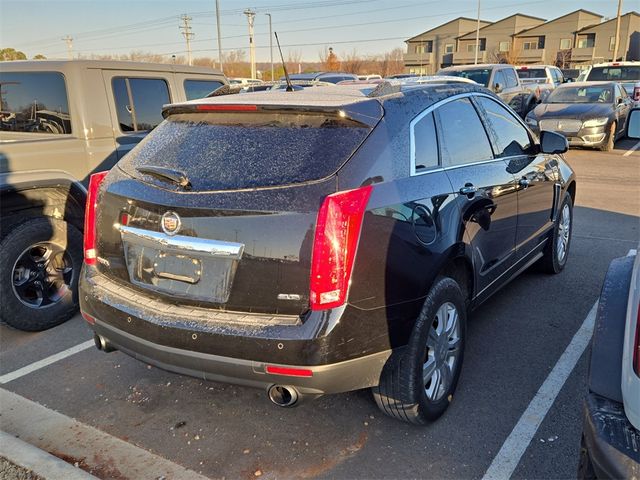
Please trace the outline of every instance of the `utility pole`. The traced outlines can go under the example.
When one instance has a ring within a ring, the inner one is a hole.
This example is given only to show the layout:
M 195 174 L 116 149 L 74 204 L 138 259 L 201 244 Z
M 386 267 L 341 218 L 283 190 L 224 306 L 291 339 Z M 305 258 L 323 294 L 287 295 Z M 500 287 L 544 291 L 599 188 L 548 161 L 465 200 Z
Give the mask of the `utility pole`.
M 73 59 L 73 50 L 72 52 L 73 46 L 73 38 L 68 35 L 62 38 L 62 40 L 66 42 L 67 47 L 68 57 L 70 60 Z
M 269 32 L 270 38 L 269 42 L 270 50 L 271 74 L 271 80 L 273 81 L 275 80 L 274 75 L 274 71 L 273 50 L 273 43 L 272 22 L 272 18 L 270 13 L 266 13 L 266 14 L 269 18 Z
M 615 40 L 613 54 L 613 61 L 617 61 L 617 55 L 619 46 L 620 34 L 621 11 L 622 9 L 622 0 L 618 0 L 618 7 L 617 12 L 616 27 Z
M 251 73 L 251 78 L 256 78 L 256 61 L 255 54 L 254 31 L 254 26 L 255 12 L 250 9 L 246 9 L 243 13 L 247 16 L 249 28 L 250 55 Z
M 476 39 L 475 40 L 475 54 L 474 65 L 478 64 L 479 44 L 479 40 L 480 18 L 480 0 L 478 0 L 477 13 Z
M 221 36 L 220 17 L 219 0 L 216 0 L 216 11 L 217 33 L 217 39 L 219 59 L 219 70 L 223 71 L 222 48 L 221 43 Z
M 188 65 L 192 65 L 191 39 L 195 34 L 191 32 L 192 27 L 191 27 L 189 22 L 193 19 L 184 13 L 180 18 L 182 20 L 183 24 L 179 26 L 179 29 L 182 30 L 182 34 L 186 40 L 187 52 Z

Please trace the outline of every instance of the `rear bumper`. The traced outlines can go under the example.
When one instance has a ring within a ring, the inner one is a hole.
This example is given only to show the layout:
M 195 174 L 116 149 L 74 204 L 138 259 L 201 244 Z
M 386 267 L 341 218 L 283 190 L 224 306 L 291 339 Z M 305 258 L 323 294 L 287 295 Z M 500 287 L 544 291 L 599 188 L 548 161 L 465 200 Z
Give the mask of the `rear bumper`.
M 166 370 L 209 380 L 266 388 L 275 384 L 293 386 L 303 395 L 317 395 L 350 391 L 377 385 L 384 365 L 391 353 L 391 349 L 373 349 L 367 342 L 367 336 L 364 331 L 362 338 L 343 341 L 330 311 L 302 322 L 296 318 L 225 313 L 207 309 L 201 317 L 191 313 L 194 309 L 159 302 L 138 294 L 133 290 L 120 286 L 85 267 L 80 280 L 80 310 L 95 319 L 94 331 L 114 347 L 142 361 Z M 266 373 L 267 365 L 303 369 L 311 372 L 310 376 L 295 376 Z M 336 357 L 336 341 L 342 358 Z M 342 311 L 332 313 L 339 319 Z
M 584 425 L 583 436 L 584 444 L 598 478 L 640 478 L 640 432 L 634 428 L 625 415 L 623 405 L 590 392 L 585 402 L 584 413 Z

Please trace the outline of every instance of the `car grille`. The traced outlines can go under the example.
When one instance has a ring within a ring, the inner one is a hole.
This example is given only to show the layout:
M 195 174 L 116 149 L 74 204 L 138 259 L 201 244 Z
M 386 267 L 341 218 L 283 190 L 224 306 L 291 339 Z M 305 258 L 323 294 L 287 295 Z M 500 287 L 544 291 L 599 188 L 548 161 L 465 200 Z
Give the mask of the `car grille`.
M 580 130 L 582 126 L 582 121 L 573 119 L 548 119 L 540 121 L 540 129 L 543 130 L 553 131 L 570 132 L 576 132 Z

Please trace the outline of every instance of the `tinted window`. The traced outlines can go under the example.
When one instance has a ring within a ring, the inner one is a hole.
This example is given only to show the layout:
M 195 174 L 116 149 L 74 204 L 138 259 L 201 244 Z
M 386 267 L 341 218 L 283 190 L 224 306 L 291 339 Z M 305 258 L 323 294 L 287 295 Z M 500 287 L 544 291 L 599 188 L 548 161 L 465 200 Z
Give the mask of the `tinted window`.
M 594 85 L 581 87 L 565 86 L 557 88 L 550 93 L 544 103 L 610 103 L 613 101 L 612 88 L 607 85 Z
M 414 126 L 413 130 L 415 154 L 415 170 L 418 171 L 438 165 L 438 147 L 433 116 L 433 114 L 429 113 L 419 120 Z
M 593 67 L 589 73 L 587 79 L 589 81 L 621 81 L 640 80 L 640 66 L 617 66 L 613 67 Z
M 488 86 L 491 72 L 491 70 L 487 68 L 477 68 L 479 69 L 457 70 L 446 70 L 437 72 L 437 75 L 446 75 L 467 78 L 485 86 Z
M 20 73 L 0 72 L 0 130 L 5 131 L 32 132 L 58 134 L 66 134 L 71 133 L 71 127 L 66 89 L 63 74 L 55 72 L 38 72 Z
M 210 93 L 218 89 L 223 83 L 219 81 L 201 80 L 184 80 L 184 87 L 187 100 L 191 100 L 205 97 Z
M 485 113 L 488 123 L 487 128 L 491 133 L 495 140 L 498 151 L 496 153 L 498 157 L 506 157 L 520 155 L 533 154 L 535 151 L 533 144 L 525 127 L 506 109 L 501 105 L 494 101 L 486 97 L 475 97 Z
M 496 84 L 500 84 L 501 87 L 504 88 L 506 87 L 506 80 L 502 71 L 496 71 L 493 78 L 493 86 L 491 87 L 495 87 Z
M 493 158 L 491 147 L 487 135 L 475 109 L 467 97 L 444 104 L 436 110 L 441 159 L 444 166 L 458 165 L 487 160 Z
M 363 142 L 370 129 L 361 124 L 336 116 L 254 112 L 248 113 L 225 112 L 221 113 L 188 113 L 172 115 L 142 140 L 119 164 L 126 171 L 135 176 L 141 177 L 135 168 L 142 165 L 151 165 L 176 169 L 185 173 L 192 183 L 194 190 L 222 190 L 260 187 L 296 183 L 323 178 L 335 172 Z M 156 182 L 150 176 L 148 182 Z
M 545 69 L 541 68 L 528 68 L 524 69 L 518 69 L 517 72 L 519 78 L 524 79 L 534 79 L 532 78 L 542 79 L 546 78 L 546 73 Z
M 518 80 L 515 71 L 512 69 L 504 69 L 503 72 L 505 76 L 506 80 L 506 86 L 509 88 L 517 87 L 518 85 Z
M 161 79 L 137 78 L 114 78 L 112 83 L 118 119 L 122 131 L 146 131 L 155 128 L 162 120 L 162 106 L 170 102 L 168 86 L 165 80 Z

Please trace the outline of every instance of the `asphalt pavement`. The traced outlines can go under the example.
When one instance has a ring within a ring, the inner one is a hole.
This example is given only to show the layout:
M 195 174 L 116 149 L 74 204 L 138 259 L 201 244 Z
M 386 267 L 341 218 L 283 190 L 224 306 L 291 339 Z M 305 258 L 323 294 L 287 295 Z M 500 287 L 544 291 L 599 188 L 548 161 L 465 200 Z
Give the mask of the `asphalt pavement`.
M 468 343 L 460 383 L 451 407 L 441 419 L 425 428 L 406 425 L 382 415 L 367 391 L 327 396 L 292 409 L 280 409 L 269 402 L 262 391 L 175 375 L 143 364 L 119 352 L 106 354 L 90 347 L 46 365 L 34 363 L 90 340 L 92 334 L 79 315 L 59 327 L 40 333 L 24 333 L 0 324 L 0 379 L 10 379 L 0 386 L 75 421 L 76 428 L 95 427 L 107 439 L 112 437 L 136 446 L 130 455 L 153 455 L 210 478 L 482 478 L 596 302 L 609 261 L 637 247 L 640 237 L 640 150 L 627 154 L 636 142 L 624 139 L 612 153 L 575 149 L 566 154 L 578 177 L 573 237 L 568 265 L 560 275 L 551 276 L 528 270 L 472 314 L 468 326 Z M 586 390 L 586 351 L 561 389 L 514 469 L 513 478 L 576 478 L 581 428 L 581 406 Z M 76 444 L 72 456 L 66 435 L 38 434 L 37 427 L 22 428 L 8 419 L 12 414 L 3 408 L 0 426 L 48 452 L 76 459 L 81 466 L 101 478 L 141 478 L 120 465 L 98 439 L 84 451 Z M 17 378 L 3 376 L 26 367 Z

